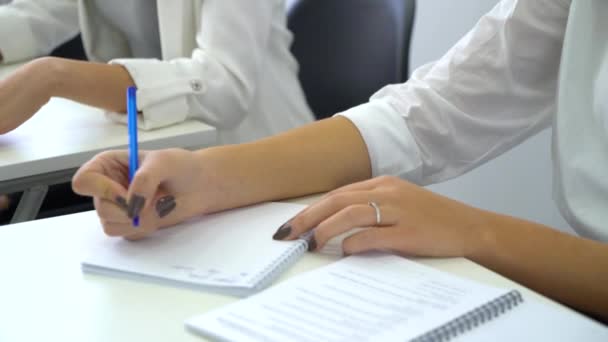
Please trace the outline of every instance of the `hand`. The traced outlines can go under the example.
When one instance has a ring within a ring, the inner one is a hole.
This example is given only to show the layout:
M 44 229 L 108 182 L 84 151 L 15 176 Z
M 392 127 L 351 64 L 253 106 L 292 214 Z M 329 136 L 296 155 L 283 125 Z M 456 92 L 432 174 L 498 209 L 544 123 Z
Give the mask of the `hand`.
M 6 195 L 0 195 L 0 213 L 1 213 L 6 210 L 9 209 L 11 202 L 10 203 L 10 198 Z
M 394 177 L 385 176 L 345 186 L 327 194 L 323 198 L 300 213 L 280 228 L 275 235 L 275 239 L 293 239 L 314 228 L 314 237 L 309 246 L 310 251 L 320 249 L 332 238 L 359 227 L 372 227 L 355 233 L 344 239 L 342 246 L 344 253 L 353 254 L 373 250 L 389 250 L 402 255 L 443 257 L 468 256 L 475 252 L 481 235 L 478 228 L 483 216 L 482 211 L 433 193 L 425 189 Z M 382 220 L 377 224 L 376 210 L 369 202 L 372 201 L 378 205 Z
M 8 77 L 0 81 L 0 134 L 4 134 L 16 128 L 34 115 L 42 106 L 48 102 L 51 96 L 51 90 L 56 79 L 53 75 L 52 60 L 49 58 L 42 58 L 26 64 L 17 70 Z
M 108 236 L 121 236 L 130 239 L 140 239 L 163 227 L 170 226 L 199 214 L 213 210 L 210 204 L 214 187 L 207 183 L 201 165 L 194 152 L 177 149 L 156 151 L 141 151 L 139 156 L 141 165 L 129 187 L 128 180 L 128 151 L 110 151 L 99 154 L 80 168 L 73 179 L 73 188 L 76 193 L 94 198 L 94 204 L 105 232 Z M 132 219 L 139 215 L 139 227 L 132 227 Z

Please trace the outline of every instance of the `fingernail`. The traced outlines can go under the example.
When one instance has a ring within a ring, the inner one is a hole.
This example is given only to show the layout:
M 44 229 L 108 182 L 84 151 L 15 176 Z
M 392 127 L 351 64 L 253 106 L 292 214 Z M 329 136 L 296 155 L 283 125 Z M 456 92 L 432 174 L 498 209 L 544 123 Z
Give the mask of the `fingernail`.
M 273 236 L 273 239 L 276 240 L 282 240 L 288 236 L 289 236 L 292 230 L 291 226 L 289 222 L 286 222 L 277 230 Z
M 176 206 L 176 204 L 174 196 L 169 195 L 159 199 L 156 204 L 155 208 L 159 217 L 162 218 L 169 214 Z
M 124 211 L 127 212 L 128 206 L 127 202 L 125 198 L 121 196 L 117 196 L 115 199 L 115 201 L 120 208 Z
M 145 203 L 145 199 L 143 196 L 137 195 L 132 195 L 132 196 L 128 204 L 127 213 L 127 214 L 129 218 L 133 218 L 139 215 L 140 212 L 143 208 Z
M 307 242 L 308 244 L 308 251 L 312 251 L 316 250 L 317 246 L 317 243 L 315 238 L 313 233 L 313 235 L 311 235 Z

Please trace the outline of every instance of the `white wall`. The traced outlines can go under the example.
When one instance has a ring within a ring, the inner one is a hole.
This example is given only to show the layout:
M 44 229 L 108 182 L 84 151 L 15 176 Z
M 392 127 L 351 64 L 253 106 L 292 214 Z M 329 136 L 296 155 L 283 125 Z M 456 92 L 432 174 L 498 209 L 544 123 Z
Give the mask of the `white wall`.
M 532 220 L 566 231 L 573 232 L 561 217 L 552 200 L 552 170 L 550 148 L 551 131 L 547 129 L 506 154 L 463 176 L 441 184 L 430 186 L 432 190 L 478 207 Z M 473 0 L 461 1 L 423 0 L 418 2 L 416 23 L 411 52 L 411 67 L 415 68 L 420 65 L 438 58 L 472 27 L 481 16 L 495 5 L 497 0 Z

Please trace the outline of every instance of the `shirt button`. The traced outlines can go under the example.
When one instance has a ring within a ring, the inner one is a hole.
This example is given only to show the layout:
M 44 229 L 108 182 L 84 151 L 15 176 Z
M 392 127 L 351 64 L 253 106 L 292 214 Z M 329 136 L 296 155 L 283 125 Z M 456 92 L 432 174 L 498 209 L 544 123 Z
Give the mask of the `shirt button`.
M 191 89 L 196 92 L 200 92 L 203 91 L 203 85 L 202 81 L 198 80 L 191 80 L 190 83 Z

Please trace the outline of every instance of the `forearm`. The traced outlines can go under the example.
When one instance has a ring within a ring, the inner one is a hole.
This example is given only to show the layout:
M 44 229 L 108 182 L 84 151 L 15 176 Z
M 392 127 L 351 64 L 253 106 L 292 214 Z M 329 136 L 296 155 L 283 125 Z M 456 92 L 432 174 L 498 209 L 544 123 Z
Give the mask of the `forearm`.
M 197 152 L 202 163 L 206 163 L 213 172 L 212 177 L 216 177 L 218 182 L 226 184 L 222 198 L 218 203 L 219 209 L 234 207 L 263 201 L 283 199 L 332 190 L 342 185 L 366 179 L 371 176 L 370 162 L 365 144 L 357 129 L 349 120 L 342 117 L 334 117 L 291 130 L 285 133 L 246 144 L 232 145 L 208 149 Z M 226 182 L 226 179 L 235 181 Z
M 93 106 L 116 112 L 125 112 L 126 105 L 125 98 L 125 92 L 128 87 L 134 85 L 134 83 L 128 72 L 121 66 L 98 63 L 86 62 L 55 58 L 44 58 L 34 61 L 34 63 L 40 63 L 40 67 L 47 76 L 53 79 L 54 85 L 51 90 L 51 96 L 66 98 L 82 103 Z
M 507 216 L 490 213 L 485 213 L 484 227 L 480 227 L 482 239 L 480 247 L 470 258 L 474 261 L 561 302 L 608 322 L 608 259 L 608 245 L 599 242 L 569 235 L 541 225 Z

